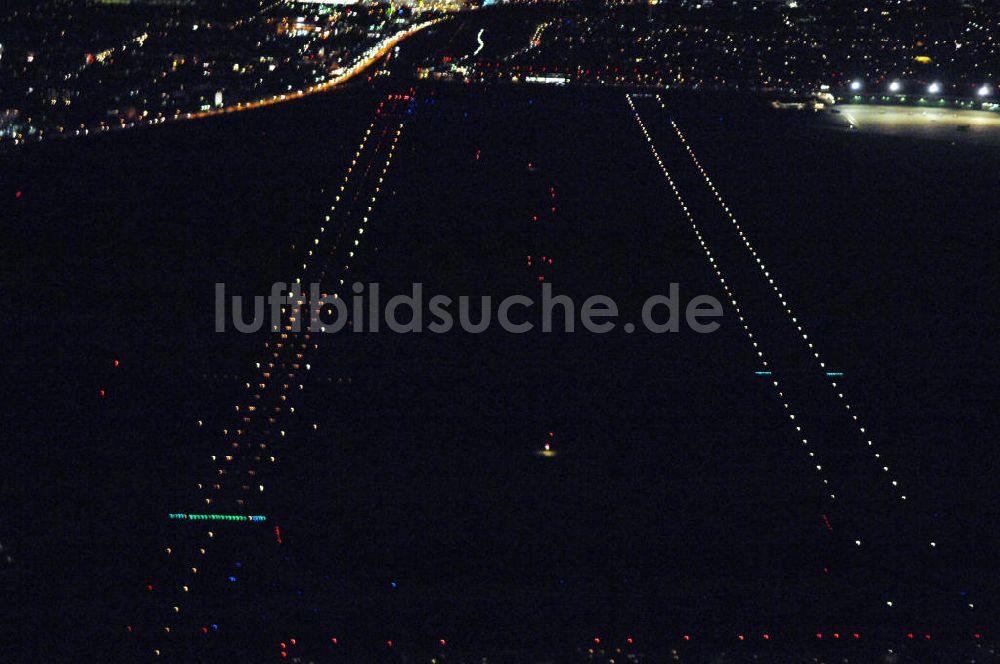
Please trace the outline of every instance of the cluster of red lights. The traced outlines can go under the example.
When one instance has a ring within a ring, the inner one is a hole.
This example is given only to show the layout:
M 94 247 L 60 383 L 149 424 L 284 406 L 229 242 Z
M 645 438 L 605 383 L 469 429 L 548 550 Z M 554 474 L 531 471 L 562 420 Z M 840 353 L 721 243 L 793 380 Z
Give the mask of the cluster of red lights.
M 532 268 L 540 268 L 538 272 L 541 272 L 544 268 L 553 264 L 553 258 L 548 254 L 543 255 L 527 254 L 527 267 Z M 548 211 L 550 215 L 554 216 L 557 210 L 555 204 L 556 194 L 555 187 L 550 185 L 548 192 L 550 198 L 549 209 Z M 533 214 L 531 218 L 533 224 L 539 222 L 544 211 L 540 214 Z M 545 282 L 546 278 L 545 274 L 539 273 L 535 275 L 535 279 L 539 282 Z M 529 162 L 528 167 L 529 171 L 533 171 L 536 166 L 534 162 Z
M 828 633 L 820 632 L 816 632 L 813 637 L 817 640 L 860 640 L 862 635 L 858 632 L 845 633 L 837 632 Z M 927 641 L 933 640 L 933 635 L 929 633 L 918 634 L 913 632 L 909 632 L 904 635 L 909 640 L 914 640 L 921 639 Z M 735 638 L 741 642 L 752 640 L 754 636 L 744 633 L 738 633 Z M 771 633 L 766 632 L 759 634 L 759 639 L 765 641 L 770 641 L 772 638 Z M 682 641 L 688 642 L 692 641 L 694 637 L 690 633 L 686 633 L 681 636 Z M 982 633 L 976 632 L 970 635 L 974 640 L 982 640 Z M 592 640 L 595 645 L 600 645 L 602 642 L 602 637 L 596 636 Z M 634 645 L 634 638 L 630 636 L 625 639 L 625 643 L 629 645 Z
M 98 391 L 98 396 L 103 399 L 107 397 L 108 393 L 105 388 L 100 388 Z M 119 368 L 121 363 L 119 359 L 114 359 L 112 363 L 114 368 Z
M 833 530 L 831 523 L 826 513 L 822 513 L 821 517 L 825 527 L 828 531 L 832 532 Z
M 850 640 L 857 641 L 861 640 L 861 634 L 857 632 L 846 633 L 834 632 L 826 634 L 817 631 L 814 638 L 818 641 L 827 640 Z M 278 644 L 282 657 L 287 657 L 289 648 L 294 647 L 298 644 L 295 639 L 289 639 Z M 930 642 L 933 638 L 931 634 L 916 634 L 908 631 L 906 638 L 912 640 L 922 639 Z M 736 634 L 736 641 L 749 641 L 755 639 L 751 634 Z M 765 632 L 756 637 L 762 641 L 771 641 L 771 636 L 770 632 Z M 591 639 L 595 646 L 601 645 L 604 641 L 600 636 L 596 636 Z M 625 644 L 630 646 L 635 645 L 635 638 L 628 635 L 625 639 Z M 690 634 L 683 634 L 680 639 L 688 643 L 695 638 Z M 340 646 L 339 638 L 333 635 L 330 639 L 330 645 Z M 384 641 L 386 648 L 393 648 L 397 643 L 391 639 Z M 445 639 L 438 639 L 438 645 L 444 647 L 449 642 Z M 976 632 L 971 636 L 977 640 L 982 639 L 982 634 Z M 132 632 L 132 626 L 128 625 L 128 630 Z M 203 626 L 202 630 L 207 632 L 208 628 Z
M 817 640 L 861 640 L 861 634 L 857 632 L 847 633 L 834 632 L 830 633 L 816 632 L 813 637 Z M 283 657 L 287 657 L 288 650 L 297 646 L 299 641 L 295 638 L 290 638 L 285 641 L 279 643 L 279 649 Z M 909 632 L 904 635 L 909 640 L 919 640 L 930 641 L 934 638 L 930 632 L 921 634 Z M 753 635 L 738 633 L 735 638 L 742 643 L 754 639 Z M 694 636 L 686 632 L 679 638 L 686 642 L 694 641 Z M 759 634 L 759 639 L 763 641 L 769 641 L 773 639 L 769 632 Z M 330 636 L 329 644 L 335 646 L 341 645 L 338 636 Z M 601 636 L 594 636 L 592 640 L 593 644 L 599 646 L 604 642 Z M 628 635 L 624 640 L 625 645 L 635 645 L 635 638 Z M 397 643 L 392 639 L 387 639 L 383 644 L 388 648 L 393 648 Z M 982 640 L 982 634 L 977 632 L 970 636 L 975 640 Z M 446 639 L 441 638 L 437 642 L 439 646 L 444 647 L 448 644 Z M 202 626 L 199 631 L 206 635 L 210 630 L 208 626 Z M 135 629 L 129 624 L 125 626 L 126 631 L 131 632 Z M 149 586 L 150 591 L 153 586 Z
M 282 658 L 288 658 L 288 651 L 289 647 L 294 647 L 297 645 L 297 641 L 295 638 L 291 638 L 286 642 L 281 642 L 279 645 L 280 649 L 279 653 Z

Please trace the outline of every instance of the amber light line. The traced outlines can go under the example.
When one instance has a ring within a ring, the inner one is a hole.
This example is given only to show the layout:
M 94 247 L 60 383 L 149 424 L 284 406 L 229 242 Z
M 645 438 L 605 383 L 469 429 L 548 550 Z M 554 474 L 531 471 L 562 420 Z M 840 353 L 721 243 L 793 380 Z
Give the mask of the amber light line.
M 274 464 L 277 458 L 269 448 L 274 436 L 285 439 L 286 431 L 282 426 L 273 431 L 279 413 L 296 414 L 296 408 L 289 400 L 305 387 L 297 375 L 299 369 L 311 369 L 305 357 L 308 350 L 318 348 L 307 332 L 295 343 L 289 343 L 294 336 L 287 319 L 281 341 L 265 344 L 269 358 L 254 363 L 254 368 L 260 375 L 256 382 L 247 381 L 248 403 L 234 405 L 234 409 L 243 423 L 236 425 L 236 429 L 224 428 L 221 433 L 227 440 L 233 437 L 231 445 L 245 455 L 252 455 L 254 461 Z M 194 550 L 175 551 L 170 545 L 161 551 L 168 557 L 187 554 L 191 561 L 180 564 L 184 571 L 181 579 L 168 582 L 162 590 L 150 582 L 146 588 L 147 592 L 166 593 L 165 599 L 170 606 L 166 623 L 159 629 L 153 629 L 160 639 L 184 630 L 173 624 L 184 610 L 181 599 L 189 596 L 201 571 L 199 561 L 204 560 L 211 541 L 215 539 L 217 533 L 209 529 Z M 371 176 L 377 178 L 374 192 L 368 202 L 367 213 L 371 211 L 395 153 L 406 118 L 397 123 L 392 121 L 379 133 L 386 143 L 386 152 Z M 221 464 L 216 475 L 222 479 L 213 483 L 197 483 L 199 493 L 242 488 L 247 497 L 251 486 L 234 484 L 225 467 L 236 460 L 236 455 L 231 454 L 211 455 L 211 462 Z M 217 522 L 230 521 L 249 523 L 269 521 L 269 517 L 261 515 L 207 514 L 171 513 L 167 517 L 173 521 Z M 376 111 L 375 118 L 363 134 L 340 190 L 342 194 L 361 153 L 369 143 L 385 106 L 383 101 Z M 267 423 L 260 442 L 241 446 L 238 437 L 250 432 L 251 424 L 263 416 L 266 409 Z M 273 407 L 263 408 L 264 392 L 273 381 L 279 381 L 277 399 Z M 206 635 L 218 629 L 218 625 L 208 620 L 197 630 Z M 358 242 L 354 241 L 345 258 L 344 269 L 348 268 Z M 410 95 L 399 95 L 388 98 L 393 101 L 411 101 Z M 275 541 L 280 545 L 283 538 L 277 524 L 274 529 Z M 164 652 L 162 645 L 153 645 L 153 656 L 161 656 Z M 248 503 L 243 496 L 235 501 L 238 508 L 244 508 Z M 203 500 L 207 507 L 218 501 L 206 495 Z M 287 382 L 281 382 L 276 371 L 284 371 Z M 264 492 L 265 486 L 261 481 L 253 492 Z M 320 229 L 321 234 L 331 215 L 326 215 Z M 239 580 L 235 574 L 228 577 L 230 584 Z M 305 260 L 313 255 L 313 248 L 308 248 Z M 332 215 L 340 198 L 329 207 Z M 338 249 L 335 244 L 329 248 L 330 255 Z M 256 469 L 247 472 L 248 476 L 257 476 Z M 312 430 L 318 430 L 318 423 L 312 423 Z M 198 419 L 197 426 L 202 427 L 205 423 Z M 382 145 L 381 141 L 373 149 L 377 151 Z M 311 247 L 319 246 L 318 237 Z M 365 215 L 362 225 L 369 220 Z

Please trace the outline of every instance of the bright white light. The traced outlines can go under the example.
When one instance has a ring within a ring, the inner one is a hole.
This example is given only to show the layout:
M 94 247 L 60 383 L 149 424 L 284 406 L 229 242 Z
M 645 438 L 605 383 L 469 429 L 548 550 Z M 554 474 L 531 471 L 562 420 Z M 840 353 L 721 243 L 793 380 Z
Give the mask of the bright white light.
M 852 91 L 858 91 L 862 89 L 863 85 L 861 81 L 859 80 L 855 80 L 851 82 L 850 87 Z
M 889 88 L 890 92 L 897 92 L 901 90 L 901 83 L 897 80 L 895 80 L 890 83 Z
M 982 96 L 986 96 L 990 95 L 992 90 L 988 84 L 984 84 L 977 90 L 977 94 L 982 97 Z
M 937 82 L 933 82 L 928 87 L 928 94 L 938 94 L 941 90 L 941 85 Z

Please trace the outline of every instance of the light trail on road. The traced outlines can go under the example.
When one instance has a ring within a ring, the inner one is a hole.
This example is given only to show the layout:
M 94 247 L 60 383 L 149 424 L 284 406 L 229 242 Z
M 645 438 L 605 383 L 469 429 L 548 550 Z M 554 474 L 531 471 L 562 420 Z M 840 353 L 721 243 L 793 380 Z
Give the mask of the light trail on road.
M 84 126 L 70 131 L 60 127 L 57 133 L 40 132 L 36 138 L 15 138 L 12 142 L 13 146 L 23 145 L 30 141 L 41 142 L 50 138 L 69 138 L 101 134 L 110 131 L 120 131 L 161 124 L 204 119 L 259 109 L 300 99 L 328 91 L 343 86 L 365 71 L 388 53 L 393 48 L 410 37 L 446 19 L 436 18 L 411 27 L 384 38 L 370 47 L 350 66 L 323 82 L 293 91 L 247 102 L 240 102 L 212 109 L 184 113 L 178 110 L 172 115 L 158 114 L 154 117 L 127 122 L 123 120 L 118 124 L 110 125 L 102 123 L 93 127 Z
M 326 91 L 346 83 L 368 68 L 403 40 L 439 22 L 444 19 L 435 19 L 417 25 L 384 39 L 367 50 L 361 59 L 344 71 L 325 82 L 286 94 L 277 95 L 255 101 L 181 115 L 175 117 L 182 120 L 200 119 L 261 108 L 290 101 Z
M 476 37 L 478 45 L 476 49 L 472 54 L 474 56 L 478 55 L 482 51 L 485 46 L 485 44 L 482 39 L 482 36 L 485 31 L 485 28 L 481 28 Z

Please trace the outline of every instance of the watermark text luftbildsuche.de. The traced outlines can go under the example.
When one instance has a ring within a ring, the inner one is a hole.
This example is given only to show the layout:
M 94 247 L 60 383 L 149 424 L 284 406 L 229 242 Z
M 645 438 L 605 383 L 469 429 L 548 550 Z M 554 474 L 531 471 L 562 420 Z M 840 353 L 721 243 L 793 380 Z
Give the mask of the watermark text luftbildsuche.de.
M 552 283 L 542 283 L 540 297 L 518 294 L 497 298 L 487 295 L 453 297 L 441 294 L 426 297 L 422 283 L 413 283 L 410 294 L 395 294 L 381 305 L 379 283 L 353 283 L 349 299 L 328 293 L 317 283 L 309 284 L 308 293 L 303 292 L 301 284 L 276 282 L 267 296 L 252 297 L 252 312 L 247 312 L 243 295 L 234 295 L 227 299 L 226 283 L 215 283 L 215 331 L 227 332 L 229 319 L 234 330 L 243 333 L 257 333 L 266 327 L 275 333 L 287 327 L 291 332 L 336 333 L 349 328 L 351 332 L 412 334 L 426 332 L 437 334 L 459 331 L 471 334 L 483 333 L 495 324 L 509 334 L 523 334 L 539 329 L 546 334 L 555 331 L 571 333 L 580 329 L 597 335 L 614 331 L 620 323 L 619 307 L 613 298 L 597 293 L 578 302 L 566 294 L 554 294 Z M 717 321 L 723 314 L 721 302 L 709 295 L 698 295 L 682 304 L 679 283 L 670 283 L 667 294 L 654 294 L 645 299 L 639 317 L 643 329 L 653 334 L 676 333 L 681 330 L 681 320 L 691 330 L 698 333 L 712 333 L 721 326 Z M 627 334 L 637 330 L 636 323 L 626 322 L 620 326 Z

